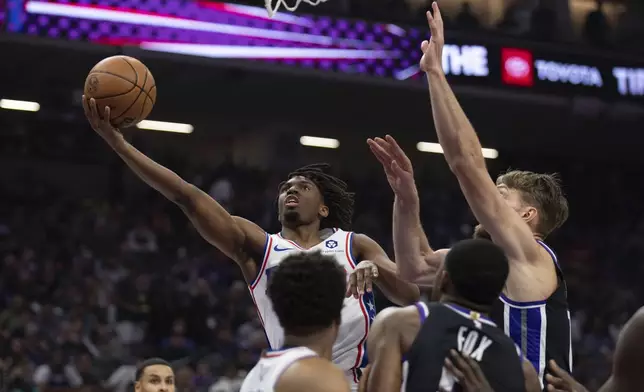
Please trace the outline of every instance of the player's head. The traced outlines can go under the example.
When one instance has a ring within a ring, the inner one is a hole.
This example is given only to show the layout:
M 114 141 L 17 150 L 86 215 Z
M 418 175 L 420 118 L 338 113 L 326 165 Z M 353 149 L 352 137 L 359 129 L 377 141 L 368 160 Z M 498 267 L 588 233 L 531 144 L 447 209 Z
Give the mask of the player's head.
M 135 392 L 174 392 L 175 390 L 174 373 L 169 363 L 161 358 L 150 358 L 140 363 L 137 367 L 135 375 Z
M 558 176 L 554 174 L 544 174 L 527 171 L 521 171 L 513 170 L 501 175 L 497 178 L 496 183 L 500 193 L 511 207 L 528 223 L 534 233 L 544 238 L 560 226 L 567 220 L 569 212 L 567 199 L 564 195 Z M 474 238 L 491 238 L 481 225 L 476 225 Z
M 330 345 L 335 341 L 339 325 L 341 321 L 341 313 L 346 291 L 346 271 L 331 257 L 318 252 L 311 253 L 294 253 L 283 260 L 270 274 L 267 293 L 272 302 L 274 310 L 286 335 L 301 338 L 319 334 L 328 331 Z
M 468 303 L 485 307 L 491 306 L 498 297 L 504 287 L 509 271 L 508 259 L 502 249 L 491 241 L 480 239 L 469 239 L 459 242 L 450 249 L 445 258 L 444 269 L 438 277 L 437 285 L 440 289 L 442 294 L 466 301 Z
M 321 163 L 309 165 L 296 170 L 288 175 L 288 180 L 280 184 L 278 200 L 278 210 L 280 222 L 286 226 L 296 227 L 300 225 L 309 224 L 317 220 L 321 221 L 320 228 L 331 228 L 336 227 L 346 230 L 350 227 L 353 213 L 354 199 L 354 194 L 347 191 L 347 183 L 329 174 L 330 165 Z

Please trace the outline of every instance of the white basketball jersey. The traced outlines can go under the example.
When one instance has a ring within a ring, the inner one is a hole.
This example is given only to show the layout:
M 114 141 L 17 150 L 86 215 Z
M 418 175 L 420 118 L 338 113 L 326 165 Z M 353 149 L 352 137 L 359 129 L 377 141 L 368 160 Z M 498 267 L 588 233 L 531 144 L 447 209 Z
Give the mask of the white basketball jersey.
M 334 228 L 334 233 L 320 243 L 309 249 L 302 248 L 295 243 L 285 239 L 279 234 L 267 235 L 267 239 L 263 261 L 257 278 L 249 287 L 267 336 L 271 348 L 275 350 L 282 347 L 284 340 L 284 332 L 274 311 L 271 302 L 266 293 L 268 278 L 272 269 L 280 264 L 284 258 L 296 252 L 304 252 L 321 251 L 323 255 L 332 256 L 347 272 L 347 280 L 357 263 L 352 254 L 352 242 L 354 233 L 341 230 Z M 367 359 L 365 354 L 366 337 L 376 312 L 373 293 L 366 293 L 359 299 L 351 298 L 345 298 L 341 316 L 342 320 L 339 331 L 338 337 L 333 347 L 332 359 L 334 364 L 344 371 L 352 374 L 353 381 L 357 383 L 357 376 L 354 371 L 367 365 Z
M 264 353 L 258 362 L 249 373 L 246 377 L 241 387 L 240 392 L 273 392 L 274 388 L 280 377 L 290 366 L 301 359 L 318 356 L 318 354 L 306 347 L 296 347 L 278 351 L 268 351 Z

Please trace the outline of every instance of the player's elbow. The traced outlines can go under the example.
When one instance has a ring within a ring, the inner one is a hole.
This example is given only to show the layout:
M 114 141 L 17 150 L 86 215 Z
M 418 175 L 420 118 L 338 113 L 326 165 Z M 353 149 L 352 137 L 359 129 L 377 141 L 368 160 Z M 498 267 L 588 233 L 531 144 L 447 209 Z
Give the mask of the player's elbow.
M 434 255 L 420 255 L 415 262 L 402 268 L 397 265 L 397 274 L 400 279 L 406 282 L 416 285 L 420 284 L 423 285 L 431 284 L 435 279 L 437 267 L 436 268 L 426 260 L 433 260 Z
M 183 180 L 181 182 L 172 196 L 172 201 L 180 207 L 186 211 L 194 211 L 202 194 L 202 192 L 199 188 L 194 185 Z

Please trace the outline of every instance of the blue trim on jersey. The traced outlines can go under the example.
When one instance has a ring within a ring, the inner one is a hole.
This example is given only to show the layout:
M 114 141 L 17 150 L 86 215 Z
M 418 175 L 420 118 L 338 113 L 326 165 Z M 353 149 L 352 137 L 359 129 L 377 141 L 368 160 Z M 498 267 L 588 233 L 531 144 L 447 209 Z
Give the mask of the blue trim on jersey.
M 501 293 L 499 297 L 505 302 L 509 305 L 513 306 L 522 307 L 528 307 L 532 306 L 536 307 L 545 305 L 547 301 L 548 300 L 535 301 L 527 302 L 515 301 L 508 298 L 505 294 Z
M 353 254 L 353 238 L 355 233 L 351 232 L 348 237 L 347 242 L 348 240 L 348 256 L 353 263 L 353 264 L 357 266 L 358 262 L 355 258 Z
M 257 280 L 261 278 L 261 273 L 262 273 L 261 269 L 265 261 L 267 262 L 266 258 L 268 249 L 268 247 L 270 240 L 270 236 L 266 231 L 265 234 L 266 238 L 265 241 L 264 250 L 262 256 L 261 262 L 259 265 L 259 270 L 257 271 L 257 275 L 250 284 L 250 287 L 253 287 L 257 282 Z
M 366 311 L 369 318 L 369 330 L 371 326 L 376 315 L 376 309 L 375 300 L 373 292 L 369 293 L 365 292 L 360 300 L 361 300 L 364 306 Z M 367 340 L 366 337 L 363 343 L 363 357 L 361 362 L 358 367 L 363 368 L 367 366 L 369 362 L 367 352 Z M 371 303 L 371 307 L 367 304 Z
M 462 314 L 467 317 L 472 318 L 471 315 L 472 313 L 476 313 L 479 315 L 479 319 L 481 319 L 496 326 L 496 323 L 486 316 L 470 309 L 457 305 L 453 303 L 443 303 L 443 305 L 457 312 Z
M 422 325 L 425 321 L 427 317 L 427 315 L 425 311 L 425 308 L 421 302 L 417 302 L 414 304 L 418 311 L 420 319 L 420 324 Z
M 546 338 L 542 334 L 542 324 L 546 321 L 542 319 L 542 307 L 528 308 L 518 308 L 508 307 L 509 314 L 508 327 L 508 334 L 520 349 L 523 357 L 533 364 L 538 373 L 542 364 L 542 356 L 545 365 L 545 353 L 542 353 L 541 341 Z
M 542 241 L 537 239 L 536 241 L 548 252 L 556 265 L 556 266 L 560 268 L 560 266 L 556 255 L 553 250 Z

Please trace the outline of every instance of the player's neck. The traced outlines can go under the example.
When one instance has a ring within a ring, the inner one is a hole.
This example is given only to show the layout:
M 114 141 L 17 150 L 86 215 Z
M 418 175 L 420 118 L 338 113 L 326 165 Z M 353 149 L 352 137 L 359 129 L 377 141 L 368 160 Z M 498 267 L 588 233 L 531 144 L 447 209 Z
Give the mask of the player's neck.
M 300 225 L 296 227 L 290 227 L 282 226 L 281 235 L 286 239 L 292 241 L 305 248 L 309 248 L 316 245 L 321 242 L 319 222 L 313 222 L 310 224 L 304 225 Z
M 444 303 L 452 303 L 466 308 L 477 312 L 483 315 L 488 315 L 490 311 L 490 307 L 479 305 L 463 299 L 448 294 L 444 294 L 440 299 L 439 302 Z
M 284 346 L 287 347 L 306 347 L 317 353 L 321 357 L 331 359 L 333 341 L 329 339 L 328 340 L 325 332 L 321 332 L 304 337 L 300 337 L 289 335 L 285 335 Z

